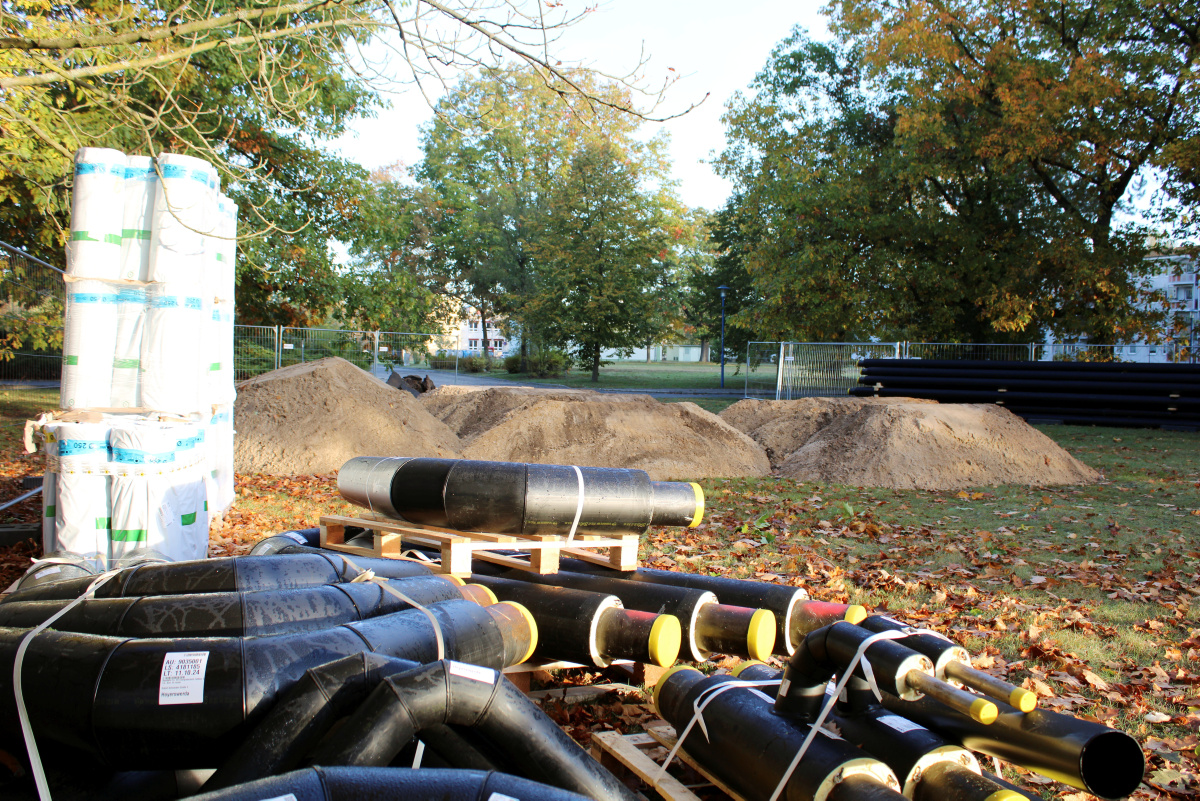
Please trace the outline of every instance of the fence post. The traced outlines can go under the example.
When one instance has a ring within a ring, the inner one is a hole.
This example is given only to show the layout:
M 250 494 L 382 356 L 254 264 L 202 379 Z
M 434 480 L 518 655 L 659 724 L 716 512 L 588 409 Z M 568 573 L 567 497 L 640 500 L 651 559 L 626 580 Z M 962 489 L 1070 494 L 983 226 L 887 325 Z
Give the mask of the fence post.
M 775 400 L 781 400 L 781 395 L 783 380 L 784 361 L 785 343 L 779 342 L 779 351 L 777 363 L 777 374 L 776 391 Z
M 377 330 L 372 332 L 373 342 L 373 346 L 372 365 L 371 369 L 372 375 L 376 375 L 376 367 L 379 363 L 379 348 L 380 332 Z
M 282 326 L 277 325 L 274 327 L 275 347 L 275 368 L 276 370 L 280 369 L 281 365 L 282 335 Z

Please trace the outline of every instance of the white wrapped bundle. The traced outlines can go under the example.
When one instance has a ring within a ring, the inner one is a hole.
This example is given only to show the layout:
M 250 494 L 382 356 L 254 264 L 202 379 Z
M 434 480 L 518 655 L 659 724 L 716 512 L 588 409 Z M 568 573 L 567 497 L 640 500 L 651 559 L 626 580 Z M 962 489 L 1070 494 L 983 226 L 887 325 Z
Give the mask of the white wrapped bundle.
M 162 548 L 164 544 L 180 538 L 179 524 L 172 525 L 173 515 L 162 512 L 177 468 L 174 432 L 156 424 L 128 421 L 110 431 L 112 457 L 111 468 L 114 474 L 111 480 L 112 528 L 110 538 L 111 559 L 117 559 L 136 548 L 153 547 L 176 559 L 181 558 Z
M 219 300 L 212 304 L 211 314 L 206 317 L 208 328 L 205 334 L 205 346 L 208 352 L 207 365 L 208 398 L 211 405 L 232 404 L 236 398 L 233 367 L 234 349 L 234 326 L 233 322 L 234 302 Z
M 108 469 L 108 423 L 64 423 L 58 425 L 58 458 L 60 471 L 56 489 L 56 537 L 59 548 L 105 564 L 107 559 L 111 512 Z
M 185 467 L 175 474 L 172 488 L 173 505 L 178 512 L 181 529 L 180 551 L 188 554 L 180 559 L 201 559 L 207 556 L 209 525 L 209 512 L 204 475 L 207 459 L 205 427 L 202 423 L 175 426 L 177 457 Z
M 42 436 L 45 458 L 42 495 L 43 507 L 42 529 L 43 533 L 43 553 L 47 554 L 59 550 L 56 532 L 56 510 L 59 463 L 58 446 L 58 423 L 47 423 L 42 430 Z
M 157 282 L 188 283 L 199 284 L 204 280 L 206 235 L 215 231 L 217 217 L 216 213 L 215 174 L 207 161 L 181 154 L 162 154 L 157 158 L 161 177 L 156 188 L 151 227 L 149 280 Z
M 225 195 L 220 195 L 218 202 L 219 225 L 218 230 L 220 236 L 216 258 L 220 266 L 215 284 L 215 294 L 218 299 L 232 303 L 235 297 L 236 275 L 236 255 L 237 217 L 238 205 Z
M 235 435 L 232 404 L 217 406 L 210 420 L 209 435 L 210 475 L 215 484 L 215 494 L 210 495 L 209 511 L 213 515 L 222 515 L 232 504 L 235 497 L 234 474 L 234 439 Z
M 158 181 L 152 158 L 145 156 L 130 156 L 126 159 L 121 264 L 120 277 L 125 280 L 148 281 L 150 256 L 152 218 Z
M 83 278 L 117 279 L 120 274 L 121 267 L 126 155 L 121 151 L 103 148 L 80 148 L 75 155 L 70 238 L 66 250 L 68 275 Z
M 149 409 L 184 414 L 201 410 L 198 365 L 202 327 L 201 309 L 203 305 L 196 285 L 152 284 L 147 287 L 147 307 L 141 353 L 142 380 L 141 389 L 141 405 Z
M 117 308 L 118 294 L 115 285 L 97 280 L 67 281 L 66 288 L 66 305 L 60 399 L 62 409 L 107 407 L 111 405 L 113 362 L 118 326 Z
M 139 287 L 121 287 L 117 293 L 116 308 L 117 324 L 112 369 L 111 407 L 132 408 L 141 406 L 141 353 L 147 302 L 146 289 Z

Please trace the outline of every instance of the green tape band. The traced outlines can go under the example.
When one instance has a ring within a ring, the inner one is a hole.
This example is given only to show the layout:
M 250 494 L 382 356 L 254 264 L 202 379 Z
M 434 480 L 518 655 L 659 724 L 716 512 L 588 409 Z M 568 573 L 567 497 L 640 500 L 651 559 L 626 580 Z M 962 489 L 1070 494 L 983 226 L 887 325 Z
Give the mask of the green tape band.
M 192 525 L 196 522 L 197 516 L 197 512 L 181 515 L 181 524 L 185 526 Z
M 110 539 L 115 542 L 143 542 L 147 541 L 147 530 L 143 529 L 126 529 L 120 530 L 114 529 L 111 533 Z
M 122 239 L 150 240 L 151 236 L 151 231 L 146 229 L 122 229 Z
M 78 355 L 69 355 L 64 358 L 65 364 L 71 366 L 78 365 L 79 361 Z
M 50 505 L 45 507 L 44 516 L 48 518 L 53 518 L 56 513 L 56 506 Z
M 113 366 L 118 369 L 136 369 L 140 367 L 140 359 L 114 359 Z
M 111 528 L 111 518 L 96 518 L 95 521 L 97 529 L 104 529 L 106 530 Z

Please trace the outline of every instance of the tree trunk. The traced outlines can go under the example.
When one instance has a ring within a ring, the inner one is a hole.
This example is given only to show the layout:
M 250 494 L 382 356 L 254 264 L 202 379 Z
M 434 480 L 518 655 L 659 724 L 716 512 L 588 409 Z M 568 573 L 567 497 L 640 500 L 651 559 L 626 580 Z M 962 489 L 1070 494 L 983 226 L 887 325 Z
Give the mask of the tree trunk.
M 520 373 L 529 373 L 529 359 L 527 338 L 525 335 L 526 331 L 522 330 L 521 332 L 520 365 Z
M 488 331 L 486 313 L 481 309 L 482 354 L 486 365 L 490 364 L 490 355 L 488 347 Z
M 598 384 L 599 378 L 601 348 L 597 345 L 592 347 L 592 360 L 591 381 Z
M 700 363 L 704 363 L 710 361 L 710 347 L 708 339 L 701 339 L 700 348 L 701 346 L 701 351 L 699 359 Z
M 653 345 L 653 341 L 648 341 L 646 345 L 646 362 L 649 363 L 651 362 L 651 353 Z

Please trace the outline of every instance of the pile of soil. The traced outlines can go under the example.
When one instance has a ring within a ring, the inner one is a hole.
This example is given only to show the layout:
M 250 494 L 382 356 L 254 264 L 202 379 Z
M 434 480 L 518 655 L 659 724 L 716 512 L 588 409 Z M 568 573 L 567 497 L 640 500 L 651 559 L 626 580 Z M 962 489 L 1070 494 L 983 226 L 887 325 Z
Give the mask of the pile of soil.
M 812 399 L 781 403 L 800 404 L 796 431 L 806 439 L 783 458 L 776 471 L 779 475 L 805 481 L 820 481 L 853 485 L 905 489 L 950 490 L 1001 484 L 1022 484 L 1039 486 L 1087 484 L 1100 480 L 1100 474 L 1076 460 L 1054 442 L 1004 408 L 991 404 L 942 404 L 892 399 L 875 403 L 860 403 L 861 399 L 829 399 L 825 402 L 845 408 L 829 411 L 824 424 L 814 432 L 807 420 L 814 415 Z M 738 421 L 760 421 L 757 431 L 774 424 L 772 431 L 779 436 L 786 414 L 764 423 L 769 411 L 746 408 L 729 416 Z
M 777 470 L 794 452 L 805 445 L 813 435 L 840 417 L 859 412 L 863 407 L 896 403 L 923 403 L 936 404 L 936 401 L 901 398 L 841 398 L 813 397 L 786 401 L 748 399 L 732 404 L 720 413 L 720 417 L 727 423 L 748 435 L 762 446 L 766 452 L 773 470 Z
M 691 403 L 660 403 L 649 396 L 605 394 L 584 391 L 494 388 L 473 392 L 449 392 L 443 387 L 421 398 L 426 407 L 457 431 L 464 442 L 463 456 L 472 459 L 644 469 L 655 480 L 676 480 L 715 477 L 762 476 L 769 473 L 769 463 L 759 445 L 712 414 Z
M 366 455 L 459 457 L 460 442 L 454 432 L 427 412 L 409 392 L 399 392 L 342 358 L 328 358 L 290 366 L 252 378 L 239 385 L 235 411 L 235 470 L 239 473 L 264 473 L 290 476 L 336 472 L 349 458 Z

